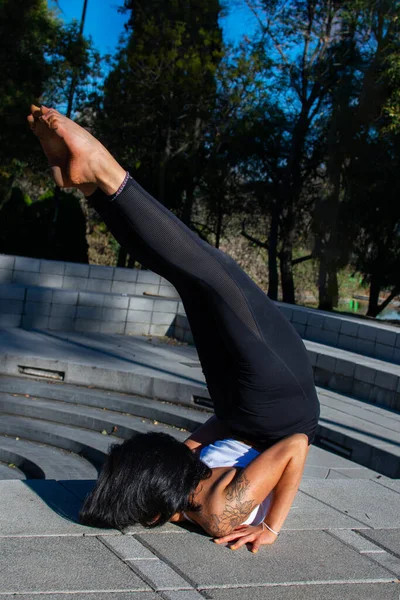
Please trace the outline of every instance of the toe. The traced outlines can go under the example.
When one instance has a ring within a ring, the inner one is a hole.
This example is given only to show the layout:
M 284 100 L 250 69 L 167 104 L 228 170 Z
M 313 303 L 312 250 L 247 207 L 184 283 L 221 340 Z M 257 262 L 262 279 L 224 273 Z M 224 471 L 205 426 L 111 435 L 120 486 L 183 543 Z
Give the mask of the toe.
M 36 119 L 38 119 L 41 114 L 40 107 L 37 106 L 33 104 L 31 106 L 31 110 L 32 116 Z
M 35 128 L 35 120 L 33 116 L 34 115 L 29 115 L 27 118 L 29 125 L 32 130 Z

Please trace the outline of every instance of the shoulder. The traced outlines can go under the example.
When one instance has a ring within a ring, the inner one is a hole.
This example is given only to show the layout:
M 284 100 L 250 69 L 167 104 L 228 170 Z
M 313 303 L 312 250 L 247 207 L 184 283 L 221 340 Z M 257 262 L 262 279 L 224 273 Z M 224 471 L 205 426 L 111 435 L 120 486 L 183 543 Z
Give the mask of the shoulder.
M 240 470 L 235 468 L 213 470 L 213 476 L 210 480 L 206 482 L 208 484 L 195 499 L 201 504 L 201 511 L 198 513 L 191 513 L 189 516 L 213 537 L 220 537 L 229 533 L 236 527 L 244 522 L 253 509 L 256 504 L 252 499 L 248 497 L 248 489 L 249 485 L 244 470 Z

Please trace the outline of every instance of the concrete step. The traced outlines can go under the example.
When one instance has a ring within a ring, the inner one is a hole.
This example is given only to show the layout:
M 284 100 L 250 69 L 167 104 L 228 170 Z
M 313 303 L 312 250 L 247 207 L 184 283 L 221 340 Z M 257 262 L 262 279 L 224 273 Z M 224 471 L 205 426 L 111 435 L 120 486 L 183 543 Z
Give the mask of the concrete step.
M 105 432 L 109 435 L 113 433 L 124 439 L 128 439 L 135 433 L 142 433 L 152 430 L 170 433 L 173 428 L 175 436 L 183 441 L 187 437 L 187 433 L 171 427 L 161 424 L 156 420 L 147 420 L 127 414 L 106 409 L 93 408 L 83 405 L 71 404 L 55 400 L 48 400 L 0 393 L 0 412 L 4 414 L 18 415 L 37 419 L 41 419 L 75 427 L 79 427 L 100 432 Z
M 79 456 L 70 452 L 41 443 L 33 442 L 13 437 L 0 436 L 0 459 L 6 462 L 13 463 L 25 474 L 27 478 L 44 479 L 91 479 L 97 477 L 97 471 L 91 463 Z
M 104 426 L 105 407 L 119 413 L 119 426 L 125 427 L 128 423 L 127 414 L 185 428 L 192 431 L 209 417 L 210 411 L 203 411 L 137 396 L 60 383 L 53 383 L 3 376 L 0 380 L 0 407 L 2 398 L 7 398 L 6 390 L 18 393 L 9 397 L 3 407 L 4 411 L 48 419 L 60 420 L 59 412 L 57 417 L 46 411 L 49 407 L 56 411 L 66 405 L 62 418 L 64 422 L 77 412 L 82 413 L 81 418 L 100 417 L 102 421 L 96 427 L 103 426 L 108 432 L 116 423 L 113 412 L 106 411 L 108 421 Z M 318 388 L 321 405 L 321 417 L 316 444 L 334 451 L 358 464 L 393 477 L 398 473 L 398 448 L 400 440 L 400 415 L 391 411 L 376 406 L 329 390 Z M 47 398 L 57 401 L 55 405 L 39 404 Z M 97 409 L 97 413 L 83 413 L 90 407 Z M 119 429 L 117 433 L 123 437 L 128 432 Z M 86 421 L 81 420 L 79 425 L 87 427 Z M 137 419 L 132 422 L 135 428 L 138 424 Z M 155 426 L 140 423 L 146 428 Z M 25 398 L 26 391 L 30 393 L 30 398 Z
M 346 350 L 352 351 L 365 356 L 369 356 L 396 364 L 400 364 L 400 328 L 385 322 L 384 320 L 377 320 L 338 313 L 322 311 L 311 308 L 291 305 L 278 302 L 278 306 L 282 312 L 291 322 L 301 336 L 306 339 Z
M 124 394 L 62 383 L 46 382 L 35 380 L 29 380 L 21 378 L 2 376 L 0 380 L 0 393 L 12 393 L 12 395 L 29 396 L 33 398 L 52 399 L 59 401 L 115 411 L 161 422 L 164 424 L 193 431 L 210 416 L 211 409 L 199 410 L 185 406 L 162 402 L 141 396 Z
M 314 376 L 316 384 L 353 397 L 370 402 L 379 406 L 400 411 L 400 367 L 396 365 L 341 349 L 332 348 L 322 344 L 305 340 L 305 344 L 310 356 L 314 371 Z
M 110 432 L 117 426 L 117 434 L 123 438 L 130 437 L 132 431 L 139 430 L 143 431 L 154 430 L 154 426 L 149 417 L 158 420 L 157 430 L 162 430 L 164 422 L 172 424 L 177 417 L 181 418 L 180 425 L 189 425 L 192 431 L 208 417 L 209 413 L 163 403 L 153 400 L 63 384 L 52 384 L 8 378 L 1 382 L 2 389 L 12 389 L 13 383 L 19 392 L 27 391 L 26 383 L 35 396 L 27 398 L 23 395 L 0 393 L 0 407 L 3 412 L 44 419 L 71 425 Z M 400 429 L 400 415 L 326 390 L 318 389 L 321 403 L 321 417 L 317 435 L 317 444 L 326 449 L 333 450 L 349 460 L 347 467 L 360 465 L 391 477 L 398 477 Z M 167 428 L 168 432 L 183 440 L 187 434 L 175 429 Z M 329 474 L 326 470 L 326 476 L 339 477 L 337 471 Z M 104 411 L 101 407 L 108 406 L 109 402 L 113 409 Z M 148 419 L 137 418 L 136 410 L 141 411 L 141 416 Z M 52 396 L 52 401 L 37 395 Z M 85 404 L 94 404 L 96 408 Z
M 400 415 L 396 412 L 384 409 L 331 391 L 318 388 L 318 393 L 321 405 L 321 414 L 315 443 L 321 447 L 334 451 L 354 462 L 379 472 L 389 477 L 396 478 L 400 477 Z
M 16 376 L 21 373 L 21 366 L 60 372 L 64 381 L 76 385 L 93 385 L 100 388 L 144 396 L 193 406 L 193 395 L 209 397 L 196 349 L 189 346 L 172 346 L 140 336 L 106 336 L 98 334 L 69 334 L 23 331 L 18 328 L 1 332 L 0 345 L 0 370 L 2 374 Z M 400 410 L 400 370 L 398 366 L 343 350 L 335 349 L 313 342 L 305 341 L 314 370 L 317 385 L 388 408 Z
M 50 418 L 60 418 L 59 409 L 63 407 L 64 403 L 51 400 L 50 403 L 57 412 L 47 416 L 47 420 L 16 415 L 4 414 L 0 420 L 0 430 L 10 435 L 41 441 L 81 454 L 99 466 L 103 459 L 104 454 L 108 451 L 109 444 L 119 440 L 113 435 L 104 435 L 81 427 L 69 426 L 49 421 Z M 313 446 L 310 450 L 304 477 L 333 478 L 337 479 L 348 478 L 370 478 L 382 477 L 378 472 L 370 470 L 351 461 L 347 458 L 334 455 L 327 451 Z M 98 397 L 102 405 L 110 396 L 115 398 L 115 394 L 94 389 L 87 390 L 81 387 L 22 380 L 15 378 L 15 386 L 18 391 L 27 391 L 20 385 L 28 383 L 30 392 L 40 393 L 56 396 L 58 391 L 64 398 L 64 391 L 77 401 L 80 391 L 84 394 L 85 401 L 91 401 Z M 11 404 L 13 412 L 25 414 L 27 410 L 37 403 L 36 409 L 47 409 L 49 405 L 43 399 L 7 394 L 2 393 L 6 398 L 6 409 Z M 171 419 L 170 409 L 182 408 L 149 400 L 151 406 L 160 405 L 160 409 L 157 413 L 158 417 L 165 415 Z M 198 423 L 207 418 L 209 413 L 201 413 L 195 410 L 183 409 L 192 414 L 192 421 L 199 418 Z M 169 427 L 168 432 L 183 439 L 188 435 L 175 428 Z M 145 430 L 154 430 L 154 424 L 149 420 L 140 419 L 141 423 Z M 82 405 L 68 404 L 67 419 L 71 409 L 78 412 L 86 408 Z M 3 388 L 12 389 L 13 377 L 6 381 L 2 380 Z M 126 403 L 127 397 L 121 394 L 117 394 L 117 401 L 120 396 Z M 162 425 L 157 425 L 157 430 L 161 429 Z M 103 419 L 104 411 L 100 410 Z M 123 415 L 124 423 L 127 416 Z M 322 440 L 326 443 L 327 436 Z M 116 419 L 111 418 L 113 424 Z M 326 410 L 323 404 L 322 411 Z M 351 437 L 349 443 L 351 449 Z M 376 407 L 371 407 L 376 411 Z
M 18 469 L 14 467 L 11 467 L 4 463 L 0 462 L 0 483 L 2 479 L 3 480 L 23 480 L 25 479 L 25 475 Z
M 58 424 L 50 421 L 36 419 L 8 414 L 2 414 L 0 420 L 0 434 L 11 437 L 17 437 L 26 440 L 42 443 L 64 449 L 84 457 L 96 467 L 100 467 L 111 444 L 122 440 L 116 436 L 112 435 L 103 435 L 97 432 L 80 428 Z

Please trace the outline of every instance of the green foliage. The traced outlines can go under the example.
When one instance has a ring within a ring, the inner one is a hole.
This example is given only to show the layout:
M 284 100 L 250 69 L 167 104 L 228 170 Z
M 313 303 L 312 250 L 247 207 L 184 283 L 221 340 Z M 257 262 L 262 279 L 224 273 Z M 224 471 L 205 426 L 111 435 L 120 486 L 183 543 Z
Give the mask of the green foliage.
M 209 119 L 215 100 L 216 88 L 215 73 L 222 56 L 222 38 L 218 20 L 220 9 L 218 0 L 201 0 L 165 2 L 161 0 L 150 0 L 139 7 L 133 2 L 125 1 L 125 10 L 129 12 L 128 32 L 117 56 L 113 69 L 105 82 L 105 93 L 97 125 L 110 147 L 124 165 L 136 165 L 141 181 L 163 201 L 165 186 L 174 187 L 175 197 L 179 197 L 186 174 L 172 172 L 172 160 L 176 170 L 180 170 L 180 159 L 185 160 L 186 172 L 196 171 L 196 158 L 205 123 Z
M 13 254 L 32 257 L 87 263 L 86 223 L 77 196 L 61 192 L 60 197 L 59 214 L 54 232 L 53 226 L 55 206 L 54 201 L 54 191 L 44 194 L 37 202 L 27 201 L 27 196 L 19 187 L 14 187 L 9 200 L 4 206 L 1 213 L 4 224 L 0 232 L 0 253 Z
M 72 113 L 84 107 L 95 93 L 99 85 L 99 80 L 101 73 L 101 61 L 100 54 L 96 51 L 90 38 L 85 38 L 79 31 L 79 23 L 75 20 L 57 28 L 52 45 L 46 56 L 51 72 L 42 96 L 43 103 L 49 106 L 56 106 L 66 111 L 71 91 L 73 85 L 74 101 L 71 107 Z
M 37 101 L 51 73 L 51 69 L 45 57 L 46 52 L 50 49 L 57 31 L 57 22 L 48 10 L 46 0 L 0 0 L 0 117 L 2 124 L 0 131 L 0 194 L 0 206 L 9 191 L 13 181 L 21 169 L 21 164 L 26 162 L 36 149 L 36 143 L 26 124 L 26 117 L 31 101 Z

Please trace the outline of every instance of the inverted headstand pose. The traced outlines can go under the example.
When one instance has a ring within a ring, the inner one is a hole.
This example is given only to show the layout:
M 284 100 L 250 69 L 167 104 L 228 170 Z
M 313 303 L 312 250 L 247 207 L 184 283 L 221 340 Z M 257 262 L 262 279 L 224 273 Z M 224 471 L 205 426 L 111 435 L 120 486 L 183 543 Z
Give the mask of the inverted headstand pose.
M 33 131 L 38 136 L 51 166 L 56 185 L 80 189 L 99 213 L 117 240 L 143 264 L 170 281 L 176 288 L 184 305 L 216 414 L 182 444 L 164 433 L 139 434 L 121 444 L 112 447 L 93 491 L 85 501 L 80 517 L 84 524 L 122 528 L 135 523 L 153 527 L 172 521 L 190 520 L 196 522 L 219 543 L 229 543 L 233 550 L 245 544 L 255 553 L 261 544 L 273 544 L 287 516 L 300 482 L 310 444 L 314 438 L 319 415 L 319 404 L 314 385 L 312 370 L 303 341 L 276 306 L 231 257 L 203 241 L 164 206 L 147 193 L 115 160 L 100 142 L 87 131 L 53 109 L 32 107 L 28 120 Z

